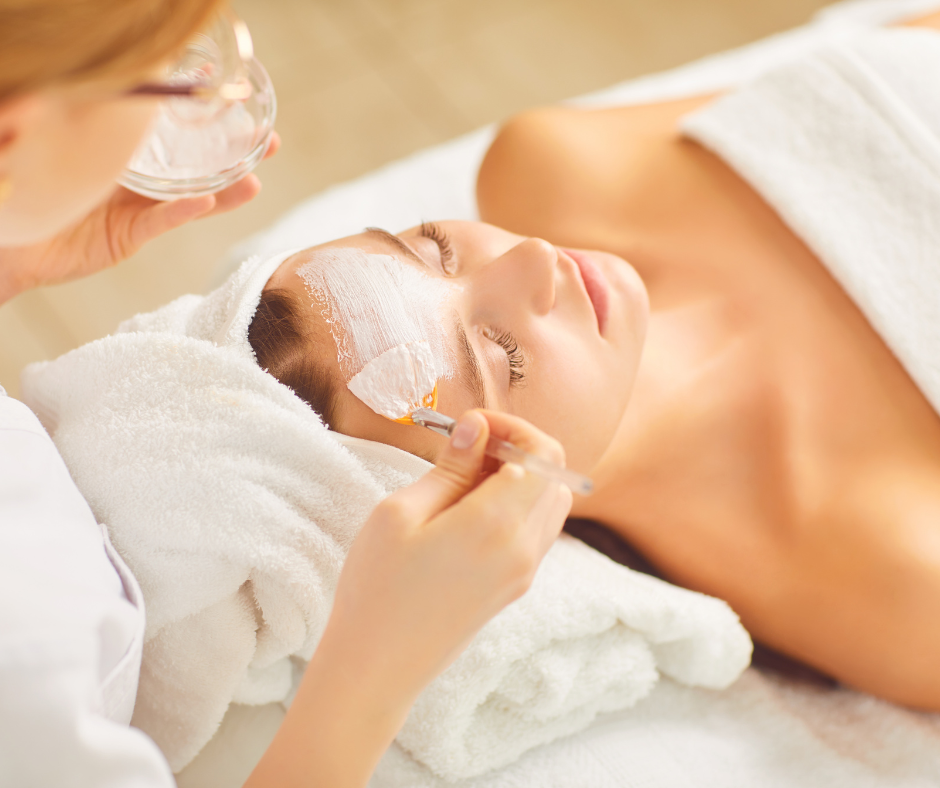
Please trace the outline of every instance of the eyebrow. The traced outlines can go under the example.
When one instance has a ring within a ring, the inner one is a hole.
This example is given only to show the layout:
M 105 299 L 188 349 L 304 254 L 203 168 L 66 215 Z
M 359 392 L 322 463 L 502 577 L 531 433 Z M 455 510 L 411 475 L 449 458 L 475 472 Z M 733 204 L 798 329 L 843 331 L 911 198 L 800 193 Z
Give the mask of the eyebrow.
M 476 354 L 468 338 L 459 316 L 455 314 L 455 330 L 463 369 L 468 373 L 463 379 L 464 387 L 471 396 L 473 408 L 487 408 L 488 404 L 482 371 Z M 426 262 L 418 255 L 399 237 L 381 228 L 375 227 L 366 227 L 364 233 L 376 236 L 380 240 L 397 250 L 410 259 L 426 267 Z
M 427 267 L 427 263 L 413 250 L 402 239 L 386 230 L 376 227 L 366 227 L 364 233 L 374 235 L 386 244 L 393 247 L 411 260 L 419 264 L 423 267 Z
M 469 375 L 463 378 L 465 388 L 471 396 L 473 408 L 484 408 L 488 406 L 482 371 L 476 355 L 470 343 L 459 316 L 455 316 L 456 334 L 462 365 Z

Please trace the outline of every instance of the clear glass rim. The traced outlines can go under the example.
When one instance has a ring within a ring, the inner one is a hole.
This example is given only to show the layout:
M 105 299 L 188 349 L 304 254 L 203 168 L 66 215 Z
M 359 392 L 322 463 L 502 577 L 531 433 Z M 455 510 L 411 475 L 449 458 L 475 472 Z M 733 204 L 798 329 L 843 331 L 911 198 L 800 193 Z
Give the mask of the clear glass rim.
M 269 75 L 258 59 L 254 57 L 247 63 L 260 88 L 269 97 L 267 113 L 263 119 L 263 133 L 256 145 L 240 160 L 224 170 L 208 175 L 182 179 L 161 178 L 138 172 L 127 167 L 118 179 L 119 184 L 139 194 L 156 199 L 175 199 L 198 196 L 215 193 L 237 181 L 253 170 L 262 159 L 272 136 L 277 112 L 277 100 Z

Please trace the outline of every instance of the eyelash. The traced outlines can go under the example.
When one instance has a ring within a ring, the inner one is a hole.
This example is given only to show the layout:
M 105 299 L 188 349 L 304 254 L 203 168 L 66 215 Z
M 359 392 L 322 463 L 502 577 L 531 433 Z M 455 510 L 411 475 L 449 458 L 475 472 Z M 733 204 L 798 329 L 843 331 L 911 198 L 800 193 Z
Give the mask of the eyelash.
M 509 384 L 511 388 L 520 386 L 525 379 L 525 357 L 514 336 L 509 332 L 489 327 L 483 330 L 483 334 L 502 348 L 506 354 L 509 362 Z M 434 222 L 423 222 L 420 229 L 420 235 L 433 241 L 437 244 L 440 250 L 442 268 L 445 275 L 452 276 L 454 272 L 449 264 L 453 261 L 454 253 L 450 238 L 440 225 Z
M 421 224 L 420 235 L 433 241 L 438 245 L 441 256 L 441 263 L 443 271 L 446 276 L 451 276 L 455 273 L 451 268 L 449 264 L 452 262 L 454 254 L 452 245 L 449 237 L 445 231 L 435 222 L 425 222 Z
M 525 379 L 525 357 L 513 335 L 508 332 L 488 327 L 482 330 L 483 335 L 503 348 L 509 361 L 509 388 L 519 387 Z

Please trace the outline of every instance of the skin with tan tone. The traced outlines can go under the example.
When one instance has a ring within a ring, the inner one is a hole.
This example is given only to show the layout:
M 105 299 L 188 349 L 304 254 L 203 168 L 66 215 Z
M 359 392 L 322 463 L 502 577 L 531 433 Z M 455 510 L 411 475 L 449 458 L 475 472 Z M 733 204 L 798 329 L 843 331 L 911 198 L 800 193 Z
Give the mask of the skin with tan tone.
M 453 256 L 443 260 L 440 246 L 415 227 L 396 238 L 376 231 L 346 238 L 294 255 L 279 268 L 266 287 L 291 290 L 303 303 L 312 305 L 310 320 L 315 332 L 309 349 L 318 368 L 331 370 L 338 398 L 331 427 L 346 434 L 393 444 L 433 461 L 443 439 L 426 430 L 396 424 L 376 414 L 350 392 L 339 375 L 335 346 L 324 318 L 297 270 L 322 248 L 353 246 L 374 254 L 396 255 L 403 263 L 455 285 L 452 321 L 446 332 L 458 362 L 459 375 L 439 382 L 439 410 L 455 417 L 474 406 L 517 414 L 541 429 L 548 431 L 566 447 L 568 466 L 586 473 L 597 466 L 624 414 L 633 385 L 646 328 L 648 307 L 645 289 L 633 269 L 614 255 L 599 253 L 591 255 L 610 283 L 608 315 L 601 328 L 572 253 L 540 240 L 522 237 L 493 226 L 470 222 L 442 222 L 435 228 L 445 234 Z M 524 371 L 512 369 L 510 357 L 498 341 L 500 334 L 510 334 L 539 365 L 526 364 L 524 381 L 513 380 Z M 589 427 L 574 416 L 591 400 Z M 474 383 L 473 366 L 479 370 L 479 383 Z M 569 380 L 572 385 L 558 386 L 559 379 Z
M 593 475 L 598 491 L 592 498 L 575 500 L 572 515 L 602 522 L 634 546 L 670 581 L 728 600 L 757 640 L 855 687 L 915 708 L 940 710 L 940 627 L 935 626 L 940 595 L 940 419 L 877 334 L 819 261 L 749 186 L 715 156 L 678 135 L 679 118 L 713 99 L 706 97 L 666 104 L 592 111 L 554 108 L 526 113 L 504 127 L 486 157 L 478 181 L 479 208 L 486 224 L 440 222 L 445 249 L 419 227 L 400 234 L 404 250 L 375 232 L 335 242 L 411 261 L 462 285 L 461 318 L 482 370 L 490 405 L 530 420 L 562 442 L 572 468 Z M 392 424 L 371 412 L 339 383 L 335 429 L 392 444 L 433 460 L 439 441 L 419 428 Z M 604 335 L 572 256 L 586 248 L 611 288 Z M 515 389 L 509 383 L 507 352 L 486 339 L 487 325 L 510 330 L 526 360 L 526 381 Z M 439 409 L 455 416 L 474 403 L 465 385 L 444 381 Z M 304 254 L 284 264 L 271 283 L 307 297 L 295 272 Z M 316 344 L 317 364 L 335 365 L 335 349 L 323 324 Z M 633 274 L 638 273 L 648 292 L 648 304 Z M 940 14 L 920 23 L 940 28 Z M 638 341 L 647 340 L 638 367 Z
M 678 135 L 678 119 L 711 99 L 705 98 L 653 106 L 592 111 L 550 109 L 524 114 L 505 127 L 488 154 L 478 181 L 478 197 L 482 218 L 519 233 L 560 244 L 610 250 L 630 261 L 647 285 L 652 309 L 646 347 L 629 409 L 594 476 L 600 493 L 575 506 L 575 513 L 604 522 L 640 550 L 669 580 L 728 600 L 757 639 L 857 687 L 913 707 L 940 711 L 940 626 L 940 419 L 873 329 L 817 259 L 747 184 L 714 156 Z M 940 28 L 940 14 L 921 23 Z
M 565 439 L 573 467 L 594 473 L 602 491 L 574 513 L 599 518 L 634 542 L 674 580 L 730 599 L 759 638 L 864 688 L 918 706 L 940 708 L 936 665 L 940 644 L 927 630 L 940 597 L 937 580 L 938 436 L 936 417 L 872 331 L 816 261 L 749 189 L 717 161 L 675 136 L 675 121 L 694 103 L 600 113 L 550 111 L 521 118 L 501 133 L 480 175 L 480 203 L 485 216 L 513 232 L 455 223 L 446 227 L 465 278 L 459 316 L 480 369 L 483 393 L 495 408 L 524 414 Z M 414 427 L 388 425 L 346 397 L 337 409 L 337 425 L 358 435 L 389 428 L 383 438 L 438 461 L 434 471 L 379 505 L 352 547 L 336 592 L 333 614 L 284 723 L 247 784 L 363 786 L 423 687 L 449 664 L 490 617 L 526 590 L 572 505 L 569 491 L 508 466 L 489 475 L 482 450 L 490 433 L 561 465 L 566 461 L 562 445 L 511 413 L 468 411 L 448 444 Z M 154 105 L 143 99 L 117 100 L 122 85 L 104 83 L 42 89 L 0 102 L 0 181 L 14 185 L 0 205 L 0 303 L 29 287 L 80 277 L 121 261 L 149 239 L 195 218 L 238 207 L 261 188 L 253 174 L 219 195 L 159 204 L 113 186 L 113 179 L 139 141 Z M 396 252 L 417 265 L 444 264 L 444 247 L 414 229 Z M 525 385 L 512 386 L 513 353 L 484 331 L 510 323 L 528 363 Z M 456 412 L 479 399 L 476 392 L 448 384 L 441 407 Z M 586 272 L 599 269 L 604 297 Z M 373 234 L 345 242 L 372 247 Z
M 152 98 L 120 96 L 131 82 L 104 81 L 95 83 L 53 87 L 0 102 L 0 182 L 8 184 L 9 194 L 0 203 L 0 304 L 29 288 L 76 279 L 117 264 L 150 240 L 191 220 L 230 211 L 256 197 L 262 184 L 253 173 L 218 194 L 167 202 L 153 201 L 114 184 L 143 137 L 159 104 Z M 265 156 L 274 155 L 280 143 L 276 132 Z M 149 74 L 135 75 L 135 81 L 144 81 Z

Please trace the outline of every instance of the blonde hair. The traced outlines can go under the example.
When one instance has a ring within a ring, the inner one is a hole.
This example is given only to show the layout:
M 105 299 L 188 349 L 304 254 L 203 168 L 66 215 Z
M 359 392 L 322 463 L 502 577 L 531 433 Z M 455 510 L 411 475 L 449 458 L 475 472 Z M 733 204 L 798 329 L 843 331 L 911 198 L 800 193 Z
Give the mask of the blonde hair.
M 190 36 L 208 23 L 213 12 L 223 6 L 224 0 L 0 0 L 0 101 L 52 85 L 101 80 L 129 81 L 142 75 L 178 50 Z

